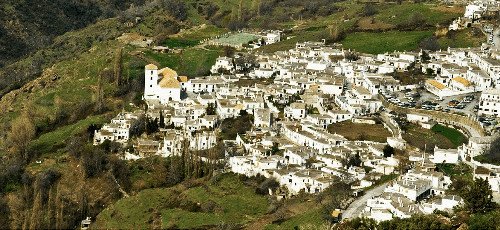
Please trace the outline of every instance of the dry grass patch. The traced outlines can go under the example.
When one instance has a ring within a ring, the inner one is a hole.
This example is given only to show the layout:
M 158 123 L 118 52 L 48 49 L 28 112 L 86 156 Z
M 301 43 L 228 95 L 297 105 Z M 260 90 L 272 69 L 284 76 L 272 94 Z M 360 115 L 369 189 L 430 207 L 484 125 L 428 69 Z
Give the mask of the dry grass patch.
M 422 150 L 429 152 L 433 150 L 436 145 L 440 148 L 448 149 L 452 148 L 456 148 L 456 145 L 449 139 L 439 133 L 434 132 L 433 130 L 427 129 L 422 128 L 416 125 L 410 125 L 406 128 L 406 132 L 403 135 L 403 139 L 406 140 L 409 145 L 416 147 Z
M 364 17 L 359 20 L 357 25 L 360 30 L 381 30 L 383 31 L 393 29 L 395 26 L 391 24 L 385 23 L 376 19 L 372 17 Z
M 328 127 L 328 131 L 331 133 L 336 133 L 343 136 L 349 140 L 353 141 L 354 140 L 363 140 L 379 142 L 386 142 L 387 138 L 393 135 L 381 124 L 366 124 L 354 123 L 350 121 L 346 121 L 339 123 L 333 124 Z

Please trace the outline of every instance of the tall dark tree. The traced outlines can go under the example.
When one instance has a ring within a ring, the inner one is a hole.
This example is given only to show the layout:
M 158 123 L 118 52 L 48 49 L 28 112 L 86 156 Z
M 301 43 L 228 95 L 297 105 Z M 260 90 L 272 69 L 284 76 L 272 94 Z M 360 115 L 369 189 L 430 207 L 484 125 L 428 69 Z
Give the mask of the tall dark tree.
M 385 145 L 383 151 L 384 158 L 385 157 L 391 157 L 395 152 L 394 148 L 389 145 Z
M 164 128 L 165 126 L 165 121 L 164 116 L 162 111 L 160 109 L 159 124 L 159 128 Z
M 146 132 L 148 135 L 157 132 L 159 130 L 158 119 L 159 118 L 152 119 L 148 117 L 146 120 Z
M 496 205 L 492 200 L 493 197 L 491 187 L 488 182 L 488 181 L 481 178 L 477 178 L 465 189 L 464 194 L 461 195 L 464 200 L 466 209 L 473 213 L 484 213 L 490 211 L 494 209 Z

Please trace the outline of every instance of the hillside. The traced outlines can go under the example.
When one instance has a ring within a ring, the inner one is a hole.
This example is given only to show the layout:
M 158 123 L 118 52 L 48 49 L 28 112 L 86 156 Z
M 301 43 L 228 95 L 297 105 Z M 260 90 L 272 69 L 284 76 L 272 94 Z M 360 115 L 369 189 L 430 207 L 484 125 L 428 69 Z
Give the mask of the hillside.
M 143 4 L 145 0 L 127 0 L 123 1 L 101 0 L 86 0 L 82 1 L 68 0 L 7 0 L 0 2 L 0 68 L 7 64 L 17 60 L 23 56 L 42 48 L 46 47 L 52 43 L 52 39 L 67 32 L 81 28 L 94 23 L 98 20 L 115 16 L 117 13 L 126 9 L 132 4 L 139 5 Z
M 112 150 L 89 147 L 88 136 L 89 126 L 102 124 L 121 111 L 142 108 L 141 97 L 143 89 L 143 66 L 148 63 L 174 68 L 181 74 L 193 77 L 205 75 L 218 56 L 225 55 L 224 47 L 198 47 L 198 41 L 245 27 L 261 29 L 283 29 L 289 40 L 263 47 L 259 51 L 270 52 L 292 48 L 299 41 L 326 39 L 330 42 L 343 42 L 345 47 L 364 52 L 380 52 L 417 49 L 421 40 L 432 35 L 436 29 L 434 24 L 444 24 L 459 14 L 442 11 L 437 4 L 376 4 L 375 24 L 363 25 L 364 4 L 351 1 L 324 1 L 271 0 L 251 1 L 223 0 L 178 0 L 145 1 L 137 0 L 117 1 L 113 0 L 57 1 L 8 0 L 0 2 L 0 59 L 0 136 L 0 212 L 0 226 L 11 226 L 15 228 L 72 228 L 85 216 L 99 217 L 99 226 L 116 227 L 117 223 L 108 216 L 120 214 L 118 220 L 123 220 L 137 212 L 147 212 L 140 220 L 141 226 L 148 227 L 159 213 L 164 216 L 163 226 L 195 227 L 202 225 L 191 220 L 202 216 L 213 225 L 220 225 L 219 217 L 234 219 L 237 225 L 254 224 L 266 216 L 268 205 L 266 197 L 254 194 L 251 187 L 232 177 L 224 179 L 221 186 L 203 181 L 181 191 L 191 203 L 204 196 L 214 195 L 214 202 L 222 207 L 210 213 L 187 211 L 178 206 L 164 207 L 160 205 L 164 196 L 173 190 L 168 188 L 182 181 L 165 181 L 174 171 L 168 161 L 155 159 L 132 163 L 114 160 Z M 182 53 L 161 54 L 116 40 L 124 33 L 151 37 L 156 44 L 183 48 Z M 23 123 L 28 118 L 34 133 L 26 142 L 26 151 L 18 152 L 6 138 L 17 130 L 12 129 L 14 122 Z M 289 229 L 301 222 L 316 223 L 321 210 L 317 207 L 306 210 L 298 208 L 281 226 Z M 397 22 L 391 16 L 400 17 L 420 11 L 428 22 L 425 26 L 416 28 L 403 38 L 397 26 L 409 19 L 405 16 Z M 459 47 L 476 43 L 467 39 L 474 34 L 470 31 L 452 37 L 440 38 L 440 44 Z M 135 199 L 147 199 L 146 194 L 159 195 L 151 200 L 157 211 L 143 207 L 131 208 Z M 238 209 L 227 204 L 230 198 L 249 205 L 250 213 L 240 209 L 233 217 L 226 212 Z M 88 176 L 83 166 L 96 165 L 98 173 Z M 245 199 L 263 201 L 263 205 L 253 206 Z M 266 219 L 269 228 L 278 227 L 279 223 Z M 131 197 L 120 199 L 125 196 L 119 189 L 120 184 Z M 225 189 L 234 194 L 228 198 L 221 195 Z M 47 206 L 47 200 L 55 201 L 56 206 Z M 396 48 L 392 42 L 401 38 Z M 82 142 L 76 148 L 73 142 Z M 74 149 L 84 149 L 75 154 Z M 51 226 L 50 219 L 57 219 Z M 226 185 L 227 180 L 235 185 Z M 367 41 L 360 43 L 361 37 Z

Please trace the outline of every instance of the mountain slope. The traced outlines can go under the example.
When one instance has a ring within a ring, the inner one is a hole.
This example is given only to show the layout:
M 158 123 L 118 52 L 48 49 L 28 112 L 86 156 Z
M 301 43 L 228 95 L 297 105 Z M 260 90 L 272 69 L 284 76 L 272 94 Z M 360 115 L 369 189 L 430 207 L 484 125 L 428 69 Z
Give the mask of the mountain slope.
M 0 67 L 12 62 L 25 55 L 51 44 L 51 40 L 55 37 L 69 31 L 82 28 L 93 23 L 98 19 L 112 17 L 117 13 L 127 8 L 132 4 L 142 4 L 145 0 L 126 0 L 122 1 L 110 0 L 5 0 L 0 5 Z

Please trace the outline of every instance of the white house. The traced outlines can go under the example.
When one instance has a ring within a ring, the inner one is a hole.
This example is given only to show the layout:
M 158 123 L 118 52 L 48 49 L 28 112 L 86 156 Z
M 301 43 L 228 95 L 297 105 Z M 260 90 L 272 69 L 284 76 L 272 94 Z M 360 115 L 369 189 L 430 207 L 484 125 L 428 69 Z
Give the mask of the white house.
M 306 104 L 302 103 L 294 102 L 284 109 L 285 117 L 293 119 L 302 119 L 306 117 Z
M 216 63 L 212 66 L 210 71 L 211 71 L 212 74 L 225 73 L 234 73 L 235 67 L 234 69 L 233 59 L 228 57 L 220 57 L 216 59 Z
M 457 164 L 459 160 L 459 154 L 458 149 L 441 149 L 436 146 L 434 150 L 434 154 L 430 157 L 431 162 L 438 164 L 438 163 L 442 163 Z
M 464 203 L 463 199 L 459 196 L 455 195 L 446 195 L 444 196 L 439 198 L 428 203 L 423 203 L 421 207 L 422 212 L 426 214 L 432 214 L 435 210 L 446 211 L 453 211 L 454 206 L 459 206 L 463 204 Z
M 500 117 L 500 89 L 489 89 L 482 92 L 480 99 L 478 114 L 481 115 L 489 115 L 493 116 Z
M 280 31 L 273 31 L 268 33 L 267 34 L 264 38 L 266 43 L 267 44 L 271 44 L 275 43 L 280 42 L 281 38 L 281 34 Z
M 269 108 L 260 108 L 262 109 L 258 109 L 254 110 L 254 126 L 257 127 L 267 127 L 267 128 L 271 127 L 272 121 L 272 114 Z

